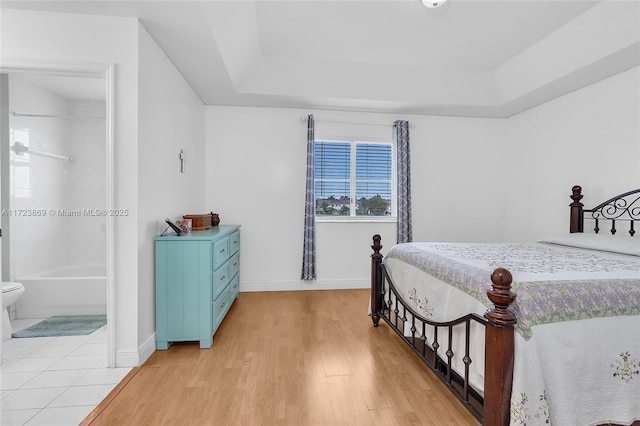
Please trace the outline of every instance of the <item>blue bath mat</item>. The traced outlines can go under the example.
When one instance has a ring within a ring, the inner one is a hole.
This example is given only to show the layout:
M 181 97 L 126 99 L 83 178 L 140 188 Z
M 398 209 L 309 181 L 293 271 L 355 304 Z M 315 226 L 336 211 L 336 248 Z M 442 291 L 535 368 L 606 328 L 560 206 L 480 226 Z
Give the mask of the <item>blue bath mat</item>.
M 12 333 L 12 337 L 17 338 L 48 337 L 64 336 L 85 335 L 89 334 L 106 324 L 106 315 L 76 315 L 74 316 L 54 316 L 40 322 L 22 330 Z

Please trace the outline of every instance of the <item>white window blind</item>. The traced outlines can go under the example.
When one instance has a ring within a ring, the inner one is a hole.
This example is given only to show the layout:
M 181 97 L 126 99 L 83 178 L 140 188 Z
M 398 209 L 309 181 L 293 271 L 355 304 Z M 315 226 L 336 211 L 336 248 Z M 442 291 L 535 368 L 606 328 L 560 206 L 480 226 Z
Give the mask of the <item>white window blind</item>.
M 392 211 L 395 204 L 393 200 L 395 193 L 394 189 L 392 167 L 393 145 L 389 143 L 350 141 L 315 141 L 315 182 L 316 216 L 368 216 L 379 217 L 392 216 Z

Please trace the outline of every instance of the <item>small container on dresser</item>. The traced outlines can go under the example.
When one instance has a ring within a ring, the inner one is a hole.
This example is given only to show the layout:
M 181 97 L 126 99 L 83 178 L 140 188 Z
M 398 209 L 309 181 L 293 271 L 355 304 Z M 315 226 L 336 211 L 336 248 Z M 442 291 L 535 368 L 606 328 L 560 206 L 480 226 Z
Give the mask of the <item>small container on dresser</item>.
M 155 237 L 156 287 L 156 346 L 158 350 L 167 349 L 173 342 L 186 341 L 199 341 L 200 348 L 210 348 L 213 342 L 213 336 L 233 303 L 239 296 L 240 242 L 240 225 L 224 225 L 180 236 L 172 236 Z
M 183 215 L 183 219 L 192 219 L 192 230 L 203 230 L 208 229 L 212 227 L 211 222 L 211 214 L 192 214 L 190 215 Z
M 211 225 L 214 226 L 214 227 L 219 225 L 220 221 L 219 215 L 216 213 L 211 212 L 210 214 L 211 216 Z

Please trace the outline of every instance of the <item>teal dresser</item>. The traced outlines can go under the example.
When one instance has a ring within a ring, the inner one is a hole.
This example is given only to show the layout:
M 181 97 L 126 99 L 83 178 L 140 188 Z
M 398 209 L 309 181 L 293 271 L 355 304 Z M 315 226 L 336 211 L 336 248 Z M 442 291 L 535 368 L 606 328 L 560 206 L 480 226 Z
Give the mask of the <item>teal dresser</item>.
M 232 225 L 223 225 L 202 231 L 194 231 L 188 234 L 155 237 L 156 290 L 156 346 L 158 350 L 166 350 L 173 342 L 186 341 L 199 341 L 200 348 L 211 348 L 213 336 L 234 300 L 238 298 L 239 290 L 240 246 L 240 226 Z

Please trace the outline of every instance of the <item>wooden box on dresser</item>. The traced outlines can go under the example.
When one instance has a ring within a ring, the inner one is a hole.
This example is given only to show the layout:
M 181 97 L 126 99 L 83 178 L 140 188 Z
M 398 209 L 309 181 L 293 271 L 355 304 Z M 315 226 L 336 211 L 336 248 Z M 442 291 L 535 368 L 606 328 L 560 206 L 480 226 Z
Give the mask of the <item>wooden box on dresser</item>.
M 233 302 L 239 295 L 240 239 L 240 225 L 222 225 L 201 231 L 194 231 L 188 234 L 155 237 L 156 299 L 156 346 L 158 350 L 166 350 L 173 342 L 188 341 L 199 341 L 200 348 L 211 348 L 213 336 Z

